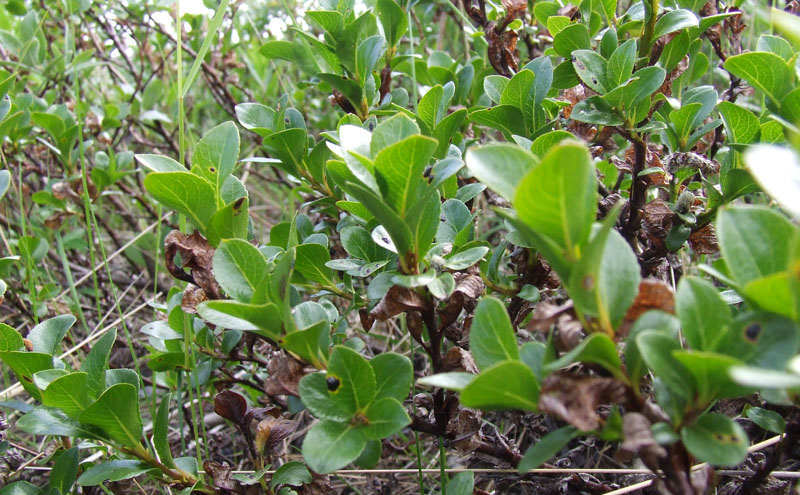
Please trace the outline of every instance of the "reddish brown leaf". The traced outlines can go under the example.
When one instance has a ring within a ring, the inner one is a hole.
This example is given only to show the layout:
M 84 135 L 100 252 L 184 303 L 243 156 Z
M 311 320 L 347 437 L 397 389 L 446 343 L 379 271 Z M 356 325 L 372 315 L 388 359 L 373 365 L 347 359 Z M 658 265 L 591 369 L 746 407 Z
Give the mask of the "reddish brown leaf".
M 457 372 L 455 371 L 477 374 L 479 371 L 471 354 L 467 351 L 459 347 L 452 347 L 447 352 L 443 358 L 439 372 Z
M 208 299 L 221 299 L 220 288 L 214 277 L 212 267 L 212 261 L 214 250 L 197 231 L 188 236 L 178 231 L 172 231 L 167 236 L 165 240 L 166 265 L 169 271 L 174 277 L 191 283 L 203 289 Z M 176 266 L 174 260 L 176 255 L 180 255 L 182 266 Z M 190 269 L 190 273 L 186 273 L 186 269 Z
M 245 426 L 246 416 L 248 407 L 245 399 L 242 395 L 230 390 L 224 390 L 216 395 L 214 401 L 214 410 L 220 416 L 231 421 L 236 424 L 241 426 Z
M 640 281 L 639 290 L 635 300 L 628 310 L 621 326 L 617 334 L 623 336 L 627 334 L 633 324 L 641 315 L 650 310 L 660 310 L 669 313 L 674 313 L 675 307 L 674 294 L 670 286 L 663 281 L 651 278 L 647 278 Z
M 211 475 L 213 484 L 221 491 L 218 492 L 225 494 L 240 494 L 245 493 L 240 483 L 232 478 L 232 471 L 230 466 L 213 461 L 205 461 L 203 464 L 203 469 L 207 474 Z
M 601 404 L 620 404 L 624 402 L 626 393 L 626 386 L 616 379 L 610 378 L 578 376 L 571 376 L 563 374 L 554 374 L 549 376 L 543 381 L 538 404 L 541 412 L 554 415 L 583 431 L 598 430 L 602 425 L 602 421 L 596 410 Z
M 270 360 L 267 367 L 269 375 L 266 381 L 265 388 L 266 393 L 271 396 L 280 395 L 290 395 L 299 396 L 298 388 L 300 379 L 304 376 L 303 367 L 302 363 L 281 351 L 273 356 Z
M 691 233 L 688 240 L 691 248 L 696 254 L 714 254 L 719 252 L 719 245 L 718 245 L 713 225 L 710 223 L 698 230 Z

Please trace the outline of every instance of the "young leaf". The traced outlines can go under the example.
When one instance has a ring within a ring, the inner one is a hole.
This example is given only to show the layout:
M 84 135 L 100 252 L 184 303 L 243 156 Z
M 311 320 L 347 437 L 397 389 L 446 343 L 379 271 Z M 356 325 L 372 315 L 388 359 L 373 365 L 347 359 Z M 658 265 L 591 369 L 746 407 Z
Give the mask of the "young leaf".
M 493 297 L 483 297 L 479 303 L 475 311 L 470 331 L 470 349 L 477 365 L 481 369 L 486 369 L 499 362 L 520 360 L 515 334 L 505 307 L 501 301 Z

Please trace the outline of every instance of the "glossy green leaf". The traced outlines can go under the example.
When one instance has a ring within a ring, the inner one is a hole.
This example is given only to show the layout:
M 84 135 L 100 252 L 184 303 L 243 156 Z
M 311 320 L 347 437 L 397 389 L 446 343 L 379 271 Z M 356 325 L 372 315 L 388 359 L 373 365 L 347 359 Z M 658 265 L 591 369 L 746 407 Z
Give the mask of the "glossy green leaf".
M 515 410 L 536 411 L 540 386 L 538 381 L 529 367 L 519 361 L 503 361 L 496 364 L 484 370 L 463 389 L 460 396 L 463 406 L 488 410 L 508 409 Z M 502 387 L 497 386 L 502 383 Z
M 282 465 L 275 471 L 270 482 L 270 488 L 273 489 L 278 486 L 284 484 L 295 486 L 300 486 L 312 482 L 312 476 L 306 467 L 302 462 L 292 461 Z
M 222 240 L 231 239 L 246 239 L 249 220 L 248 210 L 249 202 L 246 197 L 238 201 L 234 201 L 219 210 L 210 218 L 206 233 L 209 244 L 214 248 L 218 247 Z
M 149 172 L 186 172 L 188 169 L 173 159 L 163 155 L 147 154 L 136 154 L 135 157 L 138 162 Z
M 215 300 L 201 303 L 197 307 L 198 314 L 208 322 L 231 330 L 262 331 L 269 338 L 276 339 L 280 333 L 282 319 L 280 309 L 274 303 L 256 304 L 250 304 L 227 300 Z
M 417 384 L 425 386 L 443 388 L 448 390 L 461 391 L 475 379 L 477 375 L 464 372 L 448 372 L 444 373 L 440 373 L 421 378 L 417 382 Z
M 22 336 L 13 328 L 3 323 L 0 323 L 0 352 L 13 351 L 20 351 L 24 346 L 24 342 Z
M 238 160 L 239 154 L 239 134 L 234 122 L 228 121 L 213 128 L 205 133 L 198 143 L 192 156 L 192 165 L 201 169 L 205 177 L 214 184 L 218 195 L 224 182 L 232 172 Z
M 29 394 L 37 400 L 41 401 L 41 392 L 34 382 L 33 377 L 35 373 L 53 368 L 53 357 L 49 354 L 21 351 L 9 351 L 7 352 L 0 352 L 0 360 L 7 366 L 11 368 L 22 386 Z
M 319 369 L 324 368 L 326 362 L 330 336 L 330 324 L 326 321 L 320 321 L 315 324 L 307 328 L 291 332 L 284 336 L 280 342 L 283 348 L 297 356 L 303 361 L 307 362 Z
M 608 59 L 606 70 L 606 85 L 609 90 L 614 88 L 624 83 L 631 77 L 636 59 L 636 40 L 630 39 L 621 44 L 612 54 Z
M 153 433 L 152 442 L 161 462 L 170 468 L 175 466 L 170 447 L 169 438 L 169 422 L 171 394 L 167 393 L 161 400 L 155 417 L 153 423 Z
M 87 374 L 87 382 L 86 384 L 90 397 L 95 398 L 105 389 L 105 372 L 108 366 L 111 350 L 116 339 L 117 333 L 116 329 L 112 329 L 94 343 L 86 357 L 81 364 L 80 370 Z
M 90 427 L 70 418 L 62 410 L 42 406 L 38 406 L 18 419 L 15 426 L 24 432 L 39 435 L 67 436 L 85 438 L 98 438 L 96 432 Z
M 504 304 L 496 298 L 487 296 L 481 299 L 475 311 L 470 331 L 470 349 L 474 359 L 480 369 L 486 369 L 497 363 L 505 361 L 519 360 L 519 353 L 515 333 Z
M 699 26 L 699 21 L 697 17 L 692 11 L 685 9 L 678 9 L 667 12 L 658 19 L 655 25 L 652 37 L 654 41 L 667 34 L 680 30 Z
M 750 111 L 736 104 L 727 101 L 719 102 L 717 107 L 724 122 L 731 143 L 735 143 L 748 144 L 758 137 L 760 130 L 760 125 L 757 117 Z
M 607 87 L 606 74 L 607 61 L 599 54 L 592 50 L 577 50 L 572 53 L 572 63 L 576 73 L 587 86 L 598 93 L 602 94 L 612 88 Z
M 386 40 L 390 48 L 398 45 L 402 35 L 406 32 L 408 24 L 408 19 L 403 9 L 393 0 L 378 0 L 376 4 L 377 16 L 383 27 L 384 33 L 386 36 Z
M 80 372 L 75 372 L 64 375 L 52 381 L 42 393 L 42 403 L 46 406 L 62 409 L 70 418 L 77 419 L 90 402 L 87 386 L 88 373 Z
M 785 431 L 786 423 L 783 417 L 778 412 L 765 409 L 758 407 L 750 407 L 746 409 L 745 415 L 760 427 L 765 430 L 777 434 L 783 434 Z
M 399 216 L 404 217 L 419 198 L 420 189 L 424 181 L 423 172 L 428 165 L 437 145 L 435 140 L 416 134 L 383 149 L 375 158 L 375 166 L 378 183 L 385 199 Z
M 575 23 L 569 25 L 557 33 L 553 39 L 553 49 L 562 57 L 569 59 L 574 51 L 584 49 L 591 49 L 591 45 L 589 33 L 585 25 L 579 23 Z
M 77 447 L 72 447 L 63 452 L 58 458 L 52 468 L 49 479 L 49 483 L 51 487 L 56 489 L 60 494 L 68 494 L 76 480 L 79 464 L 79 452 Z

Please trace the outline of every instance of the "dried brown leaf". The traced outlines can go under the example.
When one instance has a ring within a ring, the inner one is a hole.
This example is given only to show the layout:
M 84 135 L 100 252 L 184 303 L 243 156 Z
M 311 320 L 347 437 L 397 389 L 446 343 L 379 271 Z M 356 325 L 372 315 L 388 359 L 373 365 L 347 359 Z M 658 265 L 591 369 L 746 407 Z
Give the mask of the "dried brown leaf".
M 243 426 L 246 420 L 247 411 L 248 407 L 245 399 L 242 395 L 230 390 L 224 390 L 216 395 L 214 401 L 214 410 L 220 416 L 231 421 L 235 424 Z
M 215 279 L 212 268 L 212 261 L 214 250 L 202 236 L 196 231 L 188 236 L 178 231 L 170 231 L 165 240 L 166 266 L 171 274 L 178 279 L 189 282 L 203 289 L 208 299 L 221 299 L 220 288 Z M 179 254 L 183 266 L 176 266 L 174 259 Z M 184 270 L 190 269 L 190 274 Z
M 635 300 L 628 310 L 621 326 L 617 334 L 623 336 L 627 334 L 633 324 L 641 315 L 650 310 L 660 310 L 665 312 L 674 314 L 675 308 L 674 294 L 670 286 L 663 281 L 652 278 L 646 278 L 641 281 L 639 285 L 639 289 Z
M 206 473 L 211 475 L 213 484 L 219 489 L 219 493 L 226 494 L 240 494 L 244 493 L 244 490 L 240 483 L 232 478 L 232 471 L 230 466 L 213 461 L 205 461 L 203 464 L 203 468 Z
M 480 373 L 471 354 L 467 351 L 459 347 L 454 346 L 448 350 L 442 360 L 441 367 L 439 372 L 466 372 L 475 374 Z
M 562 374 L 554 374 L 549 376 L 543 381 L 538 404 L 541 412 L 554 415 L 583 431 L 598 430 L 602 425 L 602 420 L 596 411 L 599 406 L 605 404 L 620 404 L 624 402 L 627 389 L 623 383 L 613 378 L 578 376 L 573 376 Z
M 299 382 L 305 374 L 303 370 L 303 364 L 299 361 L 281 351 L 273 356 L 268 363 L 267 368 L 269 375 L 265 384 L 265 390 L 267 394 L 271 396 L 280 395 L 290 395 L 299 396 Z
M 688 241 L 691 248 L 696 254 L 714 254 L 719 252 L 719 247 L 713 226 L 710 223 L 698 230 L 693 232 L 689 237 Z

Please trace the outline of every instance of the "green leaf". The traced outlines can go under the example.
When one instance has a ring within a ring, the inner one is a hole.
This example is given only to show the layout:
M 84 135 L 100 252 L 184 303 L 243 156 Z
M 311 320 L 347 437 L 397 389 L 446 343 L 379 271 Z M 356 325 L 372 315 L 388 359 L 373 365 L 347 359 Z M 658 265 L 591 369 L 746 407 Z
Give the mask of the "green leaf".
M 43 406 L 39 406 L 24 415 L 16 422 L 16 426 L 21 430 L 28 433 L 39 435 L 65 436 L 96 439 L 98 435 L 86 425 L 82 424 L 75 420 L 71 419 L 61 410 Z
M 590 155 L 584 145 L 570 142 L 557 145 L 543 158 L 541 163 L 525 175 L 514 194 L 514 204 L 520 219 L 535 231 L 551 239 L 560 245 L 570 258 L 577 259 L 582 246 L 588 239 L 595 216 L 596 202 L 596 182 L 594 166 Z
M 554 456 L 572 440 L 576 436 L 577 432 L 576 428 L 569 426 L 565 426 L 550 432 L 535 443 L 527 450 L 520 461 L 517 469 L 521 474 L 537 468 L 546 462 Z
M 116 329 L 112 329 L 95 342 L 87 356 L 81 364 L 80 370 L 87 374 L 87 382 L 86 384 L 90 397 L 95 398 L 100 394 L 105 387 L 105 372 L 108 367 L 110 353 L 117 336 Z
M 598 93 L 602 94 L 612 88 L 607 87 L 606 78 L 606 73 L 607 61 L 599 54 L 592 50 L 577 50 L 572 53 L 572 63 L 576 73 L 587 86 Z
M 469 115 L 469 119 L 477 124 L 487 126 L 501 131 L 506 139 L 510 141 L 513 135 L 525 135 L 527 134 L 524 122 L 524 117 L 521 111 L 517 108 L 510 105 L 500 105 L 487 109 L 473 111 Z
M 7 485 L 0 490 L 0 495 L 43 495 L 43 492 L 36 486 L 26 481 L 17 481 Z
M 464 372 L 445 372 L 421 378 L 417 381 L 418 385 L 443 388 L 448 390 L 461 391 L 475 379 L 477 375 Z
M 197 306 L 197 312 L 205 321 L 228 329 L 260 332 L 267 337 L 276 341 L 281 332 L 281 311 L 274 303 L 256 304 L 250 304 L 227 300 L 215 300 L 213 301 L 205 301 Z
M 447 484 L 447 492 L 451 495 L 472 495 L 474 492 L 474 473 L 471 471 L 467 471 L 456 474 Z
M 324 368 L 327 358 L 330 334 L 330 324 L 326 321 L 320 321 L 315 324 L 307 328 L 291 332 L 284 336 L 281 340 L 281 347 L 294 354 L 302 360 L 311 364 L 318 369 Z
M 487 296 L 481 299 L 475 311 L 469 335 L 470 349 L 477 366 L 481 369 L 486 369 L 499 362 L 520 360 L 515 333 L 504 304 L 496 298 Z
M 623 125 L 624 121 L 606 100 L 598 96 L 591 96 L 575 104 L 570 116 L 574 120 L 591 124 L 612 126 Z
M 661 16 L 656 22 L 652 37 L 653 41 L 667 34 L 684 29 L 695 27 L 699 26 L 699 21 L 697 17 L 692 11 L 685 9 L 676 9 L 668 12 Z
M 792 253 L 792 247 L 797 234 L 797 228 L 787 219 L 778 213 L 765 207 L 751 206 L 739 206 L 723 209 L 718 216 L 716 226 L 720 247 L 732 275 L 738 284 L 743 285 L 755 279 L 781 272 L 787 270 Z
M 218 247 L 221 241 L 227 239 L 246 239 L 249 220 L 248 210 L 249 200 L 245 197 L 238 201 L 234 201 L 219 210 L 210 218 L 207 230 L 207 239 L 210 245 L 215 248 Z
M 307 152 L 307 133 L 305 129 L 301 128 L 290 128 L 271 134 L 263 140 L 263 146 L 270 154 L 281 160 L 283 170 L 295 176 L 300 177 L 304 168 L 303 162 Z
M 330 396 L 348 412 L 364 411 L 369 404 L 374 398 L 377 390 L 375 373 L 366 359 L 353 349 L 341 345 L 335 347 L 329 360 L 327 378 L 333 377 L 341 381 L 338 387 Z
M 445 263 L 445 267 L 452 270 L 463 270 L 473 265 L 481 260 L 489 250 L 489 248 L 485 246 L 480 246 L 460 251 L 447 257 Z
M 408 24 L 408 19 L 403 9 L 393 0 L 378 0 L 376 4 L 377 16 L 383 27 L 387 42 L 390 48 L 396 47 L 404 33 L 406 32 Z
M 44 321 L 35 326 L 29 333 L 27 338 L 33 345 L 33 351 L 53 355 L 57 353 L 60 344 L 66 333 L 72 326 L 76 322 L 76 318 L 72 315 L 60 315 Z
M 591 49 L 591 44 L 588 30 L 585 25 L 579 23 L 575 23 L 569 25 L 557 33 L 553 39 L 553 47 L 557 54 L 569 60 L 572 53 L 577 50 L 586 49 Z
M 153 423 L 153 433 L 152 442 L 161 462 L 169 467 L 175 467 L 168 438 L 169 432 L 169 421 L 171 394 L 167 393 L 161 400 L 155 417 Z
M 207 131 L 198 143 L 192 157 L 192 165 L 201 169 L 205 177 L 215 186 L 218 195 L 222 189 L 222 185 L 233 170 L 238 160 L 239 152 L 239 135 L 235 123 L 230 120 Z
M 375 193 L 366 187 L 351 182 L 346 185 L 346 190 L 367 208 L 387 231 L 398 252 L 401 256 L 401 263 L 405 254 L 412 251 L 413 247 L 413 235 L 407 224 Z
M 158 471 L 157 469 L 144 462 L 136 460 L 124 460 L 118 459 L 99 464 L 88 469 L 78 478 L 78 484 L 84 486 L 94 486 L 99 485 L 106 481 L 119 481 L 132 478 L 150 472 Z
M 70 418 L 77 419 L 90 401 L 88 394 L 87 383 L 88 373 L 80 372 L 73 372 L 60 377 L 52 381 L 42 393 L 42 403 L 46 406 L 62 409 Z
M 376 156 L 383 149 L 393 144 L 403 140 L 416 134 L 420 134 L 419 126 L 409 117 L 403 113 L 397 113 L 397 114 L 383 121 L 377 125 L 372 133 L 372 137 L 370 143 L 370 152 L 372 156 Z M 381 0 L 384 1 L 393 2 L 393 0 Z
M 412 422 L 400 401 L 391 397 L 386 397 L 381 399 L 376 400 L 370 404 L 365 413 L 368 423 L 363 432 L 367 439 L 374 440 L 379 440 L 395 434 Z
M 768 410 L 758 407 L 750 407 L 745 410 L 745 415 L 760 427 L 765 430 L 779 435 L 785 432 L 786 423 L 783 417 L 778 413 L 774 411 Z
M 748 440 L 747 436 L 741 427 L 733 420 L 722 414 L 716 413 L 706 413 L 698 418 L 694 424 L 684 427 L 681 431 L 682 440 L 688 451 L 699 460 L 720 467 L 733 467 L 743 462 L 747 454 Z
M 466 407 L 493 410 L 504 409 L 536 411 L 540 386 L 538 381 L 529 367 L 519 361 L 503 361 L 496 364 L 484 370 L 467 385 L 461 392 L 461 402 Z M 497 384 L 502 384 L 501 388 Z
M 609 58 L 606 68 L 606 85 L 608 90 L 615 88 L 630 79 L 634 67 L 636 56 L 636 40 L 629 39 L 616 48 L 616 49 Z
M 79 418 L 81 422 L 97 426 L 104 430 L 111 439 L 127 447 L 140 448 L 142 431 L 142 423 L 140 414 L 136 387 L 127 383 L 118 383 L 106 389 L 100 397 L 83 411 Z
M 307 279 L 327 287 L 336 286 L 333 271 L 324 265 L 330 260 L 330 253 L 326 247 L 316 243 L 297 245 L 296 252 L 295 270 L 300 273 Z
M 279 467 L 274 473 L 270 482 L 270 488 L 274 490 L 274 488 L 282 484 L 286 484 L 294 486 L 300 486 L 306 484 L 311 483 L 313 478 L 311 474 L 302 462 L 295 461 L 291 461 Z
M 341 12 L 333 10 L 310 10 L 304 14 L 313 22 L 334 39 L 340 35 L 344 25 L 344 18 Z
M 729 57 L 724 64 L 724 68 L 732 74 L 746 81 L 755 88 L 765 93 L 776 105 L 780 103 L 782 99 L 793 87 L 794 76 L 792 70 L 782 58 L 772 53 L 766 52 L 749 52 Z
M 313 416 L 319 419 L 343 422 L 349 421 L 353 416 L 353 411 L 348 411 L 338 402 L 332 399 L 332 393 L 329 389 L 325 373 L 311 373 L 301 379 L 299 385 L 300 398 L 305 406 Z
M 671 354 L 693 375 L 696 386 L 695 402 L 701 409 L 717 399 L 738 397 L 746 395 L 752 391 L 739 385 L 729 377 L 729 370 L 735 366 L 742 365 L 741 361 L 726 355 L 708 352 L 676 350 Z
M 0 352 L 0 360 L 7 366 L 11 368 L 22 386 L 29 394 L 37 400 L 41 401 L 41 392 L 38 387 L 34 384 L 33 377 L 35 373 L 53 368 L 53 357 L 49 354 L 21 351 L 10 351 L 6 352 Z
M 583 254 L 578 264 L 574 269 L 567 284 L 570 295 L 579 309 L 586 314 L 597 317 L 602 328 L 609 334 L 613 333 L 621 323 L 627 310 L 636 298 L 641 277 L 637 258 L 624 238 L 613 227 L 608 221 L 593 238 Z
M 525 150 L 517 146 L 504 143 L 497 143 L 468 149 L 465 156 L 466 165 L 472 175 L 502 197 L 508 200 L 512 200 L 517 187 L 528 172 L 533 169 L 536 163 L 535 157 Z
M 0 322 L 0 352 L 15 351 L 21 350 L 24 346 L 23 337 L 13 328 Z
M 402 401 L 408 396 L 413 380 L 413 367 L 411 362 L 406 356 L 390 352 L 380 354 L 369 361 L 375 375 L 377 387 L 375 394 L 375 400 L 390 397 Z
M 215 190 L 211 182 L 197 175 L 187 172 L 160 172 L 148 174 L 144 180 L 145 187 L 150 195 L 163 205 L 184 215 L 203 233 L 217 209 L 217 202 Z
M 717 106 L 726 128 L 729 140 L 732 143 L 748 144 L 754 141 L 758 136 L 760 132 L 760 125 L 757 117 L 750 111 L 736 104 L 726 101 L 722 101 Z
M 258 249 L 247 241 L 236 239 L 230 239 L 222 242 L 219 248 L 215 251 L 212 264 L 215 278 L 225 292 L 235 299 L 241 302 L 250 302 L 256 292 L 268 283 L 268 265 L 264 256 Z
M 171 158 L 162 155 L 148 154 L 136 154 L 135 157 L 138 162 L 147 170 L 151 172 L 187 172 L 187 168 Z
M 355 72 L 361 84 L 365 85 L 368 78 L 374 69 L 377 62 L 384 50 L 385 41 L 383 36 L 377 35 L 365 39 L 359 45 L 356 52 L 355 68 Z
M 419 135 L 414 135 L 385 148 L 375 157 L 375 167 L 378 184 L 385 199 L 400 217 L 405 217 L 409 210 L 419 199 L 419 193 L 424 181 L 423 172 L 428 165 L 437 145 L 436 140 Z
M 653 372 L 655 376 L 662 380 L 671 392 L 678 396 L 689 399 L 696 388 L 692 374 L 673 356 L 673 351 L 681 350 L 680 345 L 671 337 L 661 332 L 653 330 L 646 330 L 639 333 L 636 337 L 637 346 L 645 363 Z
M 51 471 L 49 481 L 50 486 L 62 494 L 68 494 L 75 482 L 77 475 L 79 464 L 79 452 L 77 447 L 72 447 L 61 454 L 56 461 Z
M 503 92 L 504 92 L 509 82 L 509 79 L 503 76 L 497 75 L 489 75 L 484 78 L 483 87 L 485 94 L 496 104 L 500 104 Z
M 600 333 L 592 333 L 577 346 L 556 360 L 548 363 L 543 367 L 543 371 L 548 374 L 576 362 L 591 363 L 598 364 L 607 370 L 615 377 L 623 381 L 626 381 L 625 374 L 622 370 L 622 363 L 615 343 L 608 335 Z
M 694 276 L 685 276 L 679 283 L 676 295 L 676 312 L 681 322 L 683 335 L 690 347 L 695 350 L 702 351 L 716 350 L 721 338 L 729 331 L 732 323 L 732 317 L 730 308 L 720 296 L 718 290 L 709 282 Z
M 535 75 L 531 70 L 523 69 L 513 76 L 505 87 L 502 93 L 499 104 L 513 106 L 519 109 L 522 113 L 524 117 L 524 123 L 530 130 L 533 126 L 534 96 L 534 89 Z
M 309 468 L 318 473 L 322 474 L 331 472 L 341 468 L 358 458 L 366 445 L 367 441 L 362 429 L 352 425 L 325 420 L 315 425 L 307 434 L 302 445 L 302 455 Z

